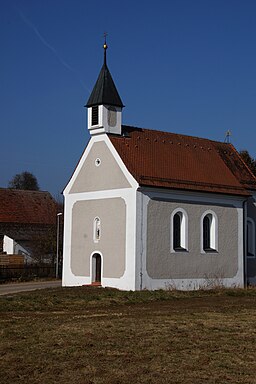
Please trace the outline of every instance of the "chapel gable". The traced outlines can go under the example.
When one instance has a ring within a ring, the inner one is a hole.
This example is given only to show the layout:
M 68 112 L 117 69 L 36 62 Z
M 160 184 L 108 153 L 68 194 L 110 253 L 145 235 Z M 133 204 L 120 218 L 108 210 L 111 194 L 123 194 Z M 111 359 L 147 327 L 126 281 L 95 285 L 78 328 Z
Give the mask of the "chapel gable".
M 127 188 L 130 188 L 131 186 L 113 155 L 107 145 L 104 141 L 98 141 L 93 144 L 87 156 L 81 166 L 69 193 L 77 193 L 108 190 Z

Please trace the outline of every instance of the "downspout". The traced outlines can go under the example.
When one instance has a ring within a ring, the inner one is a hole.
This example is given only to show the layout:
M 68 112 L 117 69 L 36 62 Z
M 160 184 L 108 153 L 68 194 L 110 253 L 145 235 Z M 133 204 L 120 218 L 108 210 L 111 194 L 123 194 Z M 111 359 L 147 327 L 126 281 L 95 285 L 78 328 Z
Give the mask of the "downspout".
M 248 287 L 247 286 L 247 201 L 246 199 L 243 203 L 243 253 L 244 271 L 244 288 Z
M 140 218 L 141 222 L 140 235 L 140 290 L 142 290 L 143 284 L 143 270 L 142 266 L 143 260 L 143 193 L 140 192 L 141 197 L 140 201 L 141 207 Z

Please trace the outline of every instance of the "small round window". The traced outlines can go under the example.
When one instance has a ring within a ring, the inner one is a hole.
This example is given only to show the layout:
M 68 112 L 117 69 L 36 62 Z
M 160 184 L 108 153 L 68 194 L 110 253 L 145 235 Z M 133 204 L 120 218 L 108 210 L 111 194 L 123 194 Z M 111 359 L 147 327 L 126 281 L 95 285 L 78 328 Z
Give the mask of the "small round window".
M 97 167 L 101 165 L 101 161 L 98 157 L 95 161 L 95 164 Z

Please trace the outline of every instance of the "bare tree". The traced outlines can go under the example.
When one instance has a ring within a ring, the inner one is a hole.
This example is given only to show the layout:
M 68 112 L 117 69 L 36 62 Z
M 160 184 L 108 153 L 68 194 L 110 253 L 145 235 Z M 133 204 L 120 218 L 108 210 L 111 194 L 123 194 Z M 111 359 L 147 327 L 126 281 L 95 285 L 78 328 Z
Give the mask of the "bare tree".
M 239 153 L 243 160 L 247 165 L 255 176 L 256 176 L 256 159 L 255 159 L 251 156 L 247 150 L 241 150 Z
M 39 187 L 37 179 L 32 173 L 26 171 L 19 174 L 16 174 L 10 182 L 9 181 L 8 187 L 12 189 L 29 190 L 33 190 L 38 191 L 39 189 Z

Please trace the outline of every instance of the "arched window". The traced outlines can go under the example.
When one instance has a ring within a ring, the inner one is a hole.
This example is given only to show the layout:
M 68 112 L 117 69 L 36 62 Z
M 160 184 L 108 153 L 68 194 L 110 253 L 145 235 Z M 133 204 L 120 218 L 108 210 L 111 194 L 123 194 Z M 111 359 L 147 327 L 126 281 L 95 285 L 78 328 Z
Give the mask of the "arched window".
M 206 250 L 204 251 L 211 250 L 211 231 L 212 215 L 209 214 L 205 216 L 203 220 L 203 249 Z
M 201 219 L 201 251 L 204 252 L 217 252 L 218 234 L 217 221 L 217 217 L 215 213 L 211 211 L 206 211 L 208 212 L 205 212 Z
M 255 224 L 253 219 L 249 218 L 247 218 L 247 257 L 255 257 Z
M 182 248 L 181 245 L 181 228 L 182 216 L 181 212 L 179 212 L 175 214 L 173 218 L 173 248 L 176 250 L 180 248 Z
M 187 230 L 188 225 L 187 224 L 187 214 L 183 209 L 179 208 L 174 211 L 171 216 L 171 252 L 186 251 L 187 251 L 188 247 L 187 245 L 188 241 L 187 242 L 188 237 Z
M 100 219 L 101 218 L 97 217 L 94 219 L 93 228 L 93 238 L 94 242 L 98 242 L 100 240 L 101 234 L 101 224 Z

